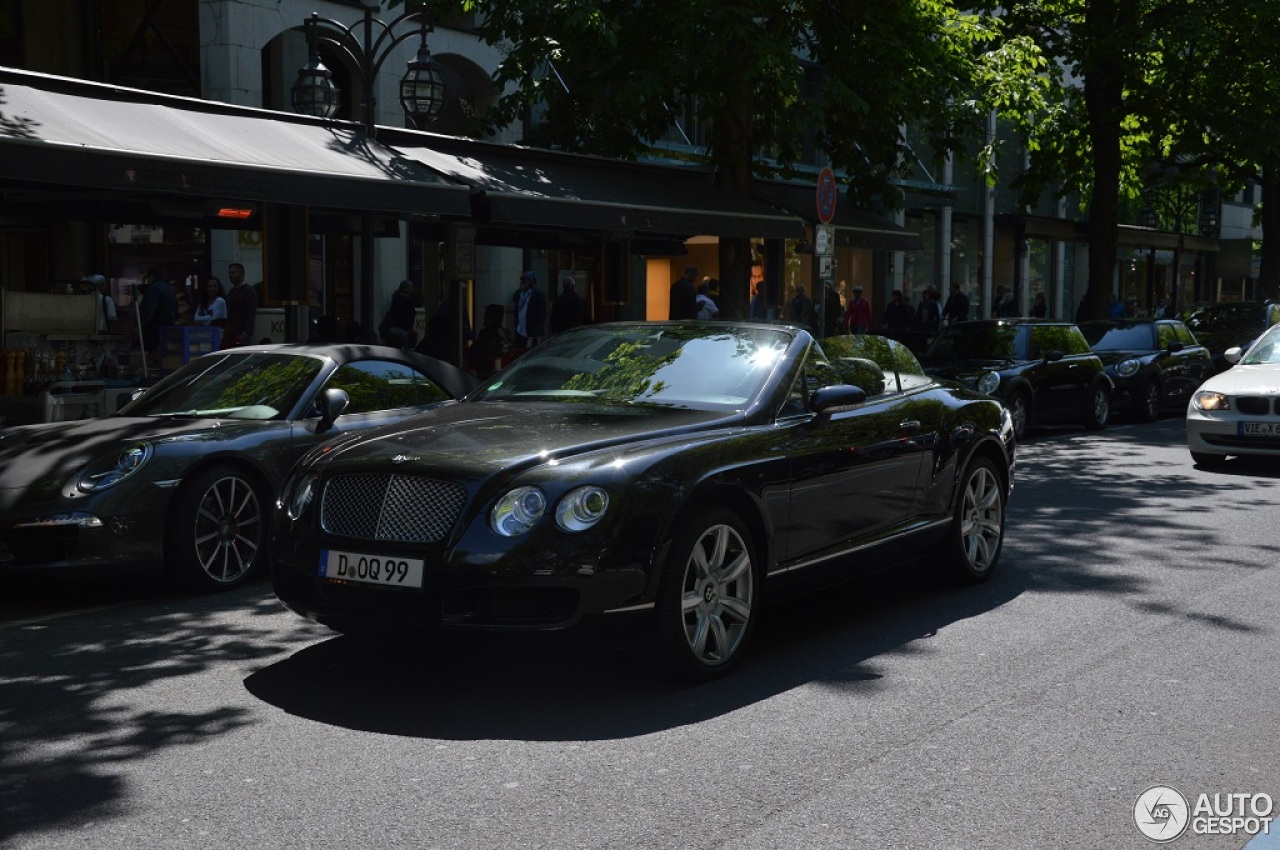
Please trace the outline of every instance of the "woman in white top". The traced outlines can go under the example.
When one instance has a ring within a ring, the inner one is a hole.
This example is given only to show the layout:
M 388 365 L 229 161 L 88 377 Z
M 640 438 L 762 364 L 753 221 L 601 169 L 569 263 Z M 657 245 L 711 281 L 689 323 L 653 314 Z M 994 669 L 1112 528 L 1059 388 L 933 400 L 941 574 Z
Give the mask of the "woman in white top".
M 194 323 L 207 326 L 211 325 L 220 327 L 224 325 L 227 317 L 227 310 L 224 291 L 220 280 L 212 276 L 208 281 L 204 290 L 197 299 L 197 303 L 193 316 Z

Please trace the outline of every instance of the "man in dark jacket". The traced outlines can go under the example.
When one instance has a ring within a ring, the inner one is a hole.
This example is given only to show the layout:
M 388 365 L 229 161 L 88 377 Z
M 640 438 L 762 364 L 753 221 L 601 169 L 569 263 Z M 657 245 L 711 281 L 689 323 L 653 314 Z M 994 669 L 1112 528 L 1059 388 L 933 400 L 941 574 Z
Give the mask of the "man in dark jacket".
M 570 275 L 564 275 L 562 282 L 562 289 L 552 303 L 550 314 L 550 331 L 553 336 L 578 325 L 581 321 L 582 306 L 580 297 L 576 294 L 576 280 Z
M 147 271 L 144 291 L 138 307 L 144 352 L 150 361 L 155 363 L 160 339 L 160 328 L 174 325 L 177 315 L 177 299 L 163 269 L 153 266 Z
M 951 324 L 967 320 L 970 306 L 969 299 L 962 290 L 960 284 L 952 281 L 950 288 L 950 294 L 943 309 L 943 318 L 946 323 Z
M 698 269 L 694 266 L 687 266 L 682 277 L 673 282 L 670 291 L 669 318 L 673 320 L 690 319 L 697 319 L 696 288 L 694 282 L 697 278 Z
M 547 296 L 537 288 L 538 281 L 534 272 L 526 271 L 521 274 L 519 291 L 514 299 L 516 312 L 515 334 L 517 347 L 521 349 L 529 349 L 535 347 L 544 337 L 547 319 Z

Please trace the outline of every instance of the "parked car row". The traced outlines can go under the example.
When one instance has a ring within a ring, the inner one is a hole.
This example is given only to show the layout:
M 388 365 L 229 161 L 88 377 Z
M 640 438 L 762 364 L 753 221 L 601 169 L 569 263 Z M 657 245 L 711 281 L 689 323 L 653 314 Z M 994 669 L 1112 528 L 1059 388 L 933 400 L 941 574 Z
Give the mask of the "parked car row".
M 479 386 L 448 364 L 396 349 L 354 345 L 255 346 L 208 354 L 169 376 L 108 418 L 0 430 L 0 575 L 13 570 L 150 566 L 199 590 L 234 588 L 268 565 L 276 595 L 290 610 L 341 632 L 358 635 L 562 630 L 592 622 L 629 623 L 648 632 L 656 657 L 693 679 L 717 676 L 738 664 L 765 603 L 923 556 L 960 582 L 983 582 L 1000 561 L 1017 441 L 1031 426 L 1059 421 L 1103 429 L 1116 408 L 1152 420 L 1164 409 L 1186 406 L 1191 454 L 1201 466 L 1246 451 L 1280 455 L 1280 326 L 1223 357 L 1236 366 L 1213 378 L 1211 356 L 1182 321 L 1168 319 L 1085 323 L 1003 318 L 960 323 L 941 330 L 920 359 L 900 342 L 871 334 L 816 339 L 800 327 L 727 322 L 636 322 L 585 326 L 555 336 Z

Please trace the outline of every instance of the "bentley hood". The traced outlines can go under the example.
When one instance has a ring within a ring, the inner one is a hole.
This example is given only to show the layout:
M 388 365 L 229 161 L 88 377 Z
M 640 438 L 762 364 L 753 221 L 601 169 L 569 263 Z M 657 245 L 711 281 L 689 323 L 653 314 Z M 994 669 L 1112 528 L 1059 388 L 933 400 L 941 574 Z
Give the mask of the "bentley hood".
M 479 479 L 502 471 L 513 472 L 537 464 L 563 461 L 582 454 L 607 448 L 667 442 L 683 445 L 698 438 L 699 433 L 741 421 L 741 415 L 637 405 L 619 406 L 588 401 L 547 403 L 464 402 L 405 419 L 394 426 L 373 430 L 331 444 L 327 449 L 311 453 L 310 463 L 327 467 L 399 467 L 405 472 L 430 470 L 431 475 L 460 479 Z

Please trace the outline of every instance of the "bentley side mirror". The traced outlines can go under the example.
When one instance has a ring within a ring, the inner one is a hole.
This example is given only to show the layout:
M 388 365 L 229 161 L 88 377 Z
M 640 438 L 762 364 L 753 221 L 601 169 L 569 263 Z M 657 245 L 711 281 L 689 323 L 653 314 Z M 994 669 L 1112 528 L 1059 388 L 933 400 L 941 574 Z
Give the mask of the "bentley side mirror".
M 320 414 L 320 419 L 315 432 L 320 433 L 329 429 L 350 404 L 350 397 L 346 391 L 338 388 L 329 388 L 324 390 L 318 400 L 318 406 Z

